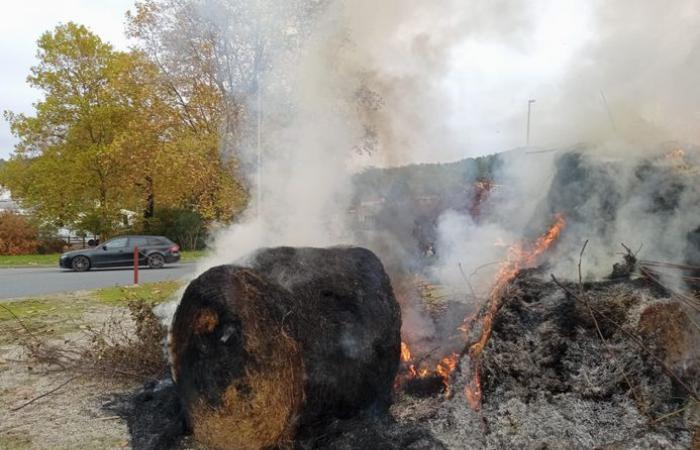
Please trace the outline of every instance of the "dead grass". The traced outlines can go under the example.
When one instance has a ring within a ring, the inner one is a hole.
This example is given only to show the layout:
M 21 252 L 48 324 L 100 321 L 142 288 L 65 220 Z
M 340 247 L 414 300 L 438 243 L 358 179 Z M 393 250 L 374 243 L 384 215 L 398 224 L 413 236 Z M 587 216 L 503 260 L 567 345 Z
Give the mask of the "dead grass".
M 131 389 L 147 378 L 160 375 L 166 370 L 162 346 L 164 332 L 152 309 L 154 305 L 167 299 L 180 286 L 176 283 L 156 283 L 122 291 L 117 288 L 95 291 L 20 300 L 2 303 L 11 313 L 0 307 L 0 417 L 0 448 L 25 449 L 55 448 L 59 449 L 128 448 L 130 438 L 123 420 L 109 417 L 101 408 L 105 394 Z

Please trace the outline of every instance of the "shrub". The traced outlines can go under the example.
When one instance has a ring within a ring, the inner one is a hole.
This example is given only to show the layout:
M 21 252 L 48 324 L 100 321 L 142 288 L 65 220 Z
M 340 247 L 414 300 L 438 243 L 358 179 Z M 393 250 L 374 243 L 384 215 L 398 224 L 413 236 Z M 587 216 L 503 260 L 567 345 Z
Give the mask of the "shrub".
M 84 331 L 88 338 L 87 342 L 73 343 L 68 340 L 60 343 L 36 337 L 23 325 L 28 334 L 22 343 L 26 349 L 32 362 L 107 379 L 128 379 L 140 381 L 164 376 L 167 372 L 168 364 L 163 345 L 167 331 L 153 311 L 154 305 L 142 300 L 133 300 L 128 303 L 128 317 L 121 311 L 111 317 L 99 327 L 85 326 Z
M 146 302 L 137 300 L 129 302 L 128 309 L 135 329 L 126 324 L 123 318 L 115 317 L 108 321 L 102 329 L 96 330 L 89 328 L 87 332 L 91 334 L 91 345 L 83 351 L 81 367 L 85 368 L 90 367 L 93 372 L 108 378 L 119 378 L 123 377 L 142 380 L 161 377 L 167 372 L 168 364 L 163 347 L 167 331 L 153 311 L 153 305 Z
M 58 237 L 58 230 L 53 226 L 44 224 L 38 227 L 38 241 L 37 252 L 40 254 L 50 254 L 63 252 L 68 243 Z
M 39 244 L 38 239 L 38 230 L 24 216 L 11 212 L 0 212 L 0 255 L 13 255 L 30 254 L 36 252 Z
M 206 225 L 202 217 L 196 212 L 188 209 L 168 208 L 163 208 L 155 210 L 155 217 L 143 226 L 150 234 L 162 235 L 167 237 L 180 245 L 183 250 L 200 250 L 205 247 L 206 237 Z

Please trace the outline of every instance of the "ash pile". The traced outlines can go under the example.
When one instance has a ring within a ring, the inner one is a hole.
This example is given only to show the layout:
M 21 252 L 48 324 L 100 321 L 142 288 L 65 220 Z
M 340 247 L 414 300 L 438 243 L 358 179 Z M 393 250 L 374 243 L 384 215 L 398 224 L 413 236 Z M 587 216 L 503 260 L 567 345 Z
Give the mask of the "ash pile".
M 474 408 L 468 406 L 468 395 L 475 371 L 466 356 L 454 376 L 453 397 L 446 401 L 404 399 L 395 409 L 405 415 L 406 420 L 426 424 L 447 448 L 539 448 L 690 449 L 700 446 L 700 407 L 697 396 L 700 377 L 700 334 L 697 327 L 697 316 L 684 298 L 675 296 L 645 279 L 622 279 L 591 283 L 557 283 L 546 279 L 545 273 L 532 269 L 523 271 L 509 284 L 493 324 L 492 334 L 480 361 L 481 402 Z

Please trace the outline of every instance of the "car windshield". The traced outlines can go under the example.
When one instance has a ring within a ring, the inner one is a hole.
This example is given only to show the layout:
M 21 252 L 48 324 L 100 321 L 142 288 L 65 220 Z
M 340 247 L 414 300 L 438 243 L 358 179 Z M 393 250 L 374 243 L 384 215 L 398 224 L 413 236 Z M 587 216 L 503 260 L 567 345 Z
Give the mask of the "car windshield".
M 107 249 L 113 249 L 126 247 L 127 243 L 127 238 L 123 237 L 125 238 L 116 238 L 105 243 L 104 246 Z

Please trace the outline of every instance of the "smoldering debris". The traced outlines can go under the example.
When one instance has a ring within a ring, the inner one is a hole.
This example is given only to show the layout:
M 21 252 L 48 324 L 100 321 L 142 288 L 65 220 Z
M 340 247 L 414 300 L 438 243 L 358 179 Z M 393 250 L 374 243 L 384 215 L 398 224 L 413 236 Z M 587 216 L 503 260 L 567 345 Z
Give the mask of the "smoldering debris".
M 111 414 L 116 414 L 126 422 L 131 440 L 131 448 L 138 450 L 167 450 L 175 447 L 188 432 L 185 413 L 175 386 L 170 377 L 162 380 L 153 380 L 146 383 L 135 392 L 115 394 L 103 404 L 103 408 Z
M 543 273 L 531 269 L 521 273 L 509 287 L 493 326 L 493 334 L 483 354 L 482 373 L 483 404 L 477 413 L 466 407 L 466 400 L 461 394 L 444 403 L 428 421 L 430 429 L 450 448 L 459 448 L 468 441 L 471 448 L 664 448 L 687 449 L 700 429 L 700 407 L 696 392 L 700 366 L 698 355 L 700 339 L 687 310 L 680 302 L 644 279 L 587 283 L 580 287 L 572 282 L 565 285 L 572 291 L 587 298 L 593 313 L 580 300 L 569 295 L 553 282 L 543 280 Z M 469 383 L 464 369 L 454 385 L 463 388 Z

